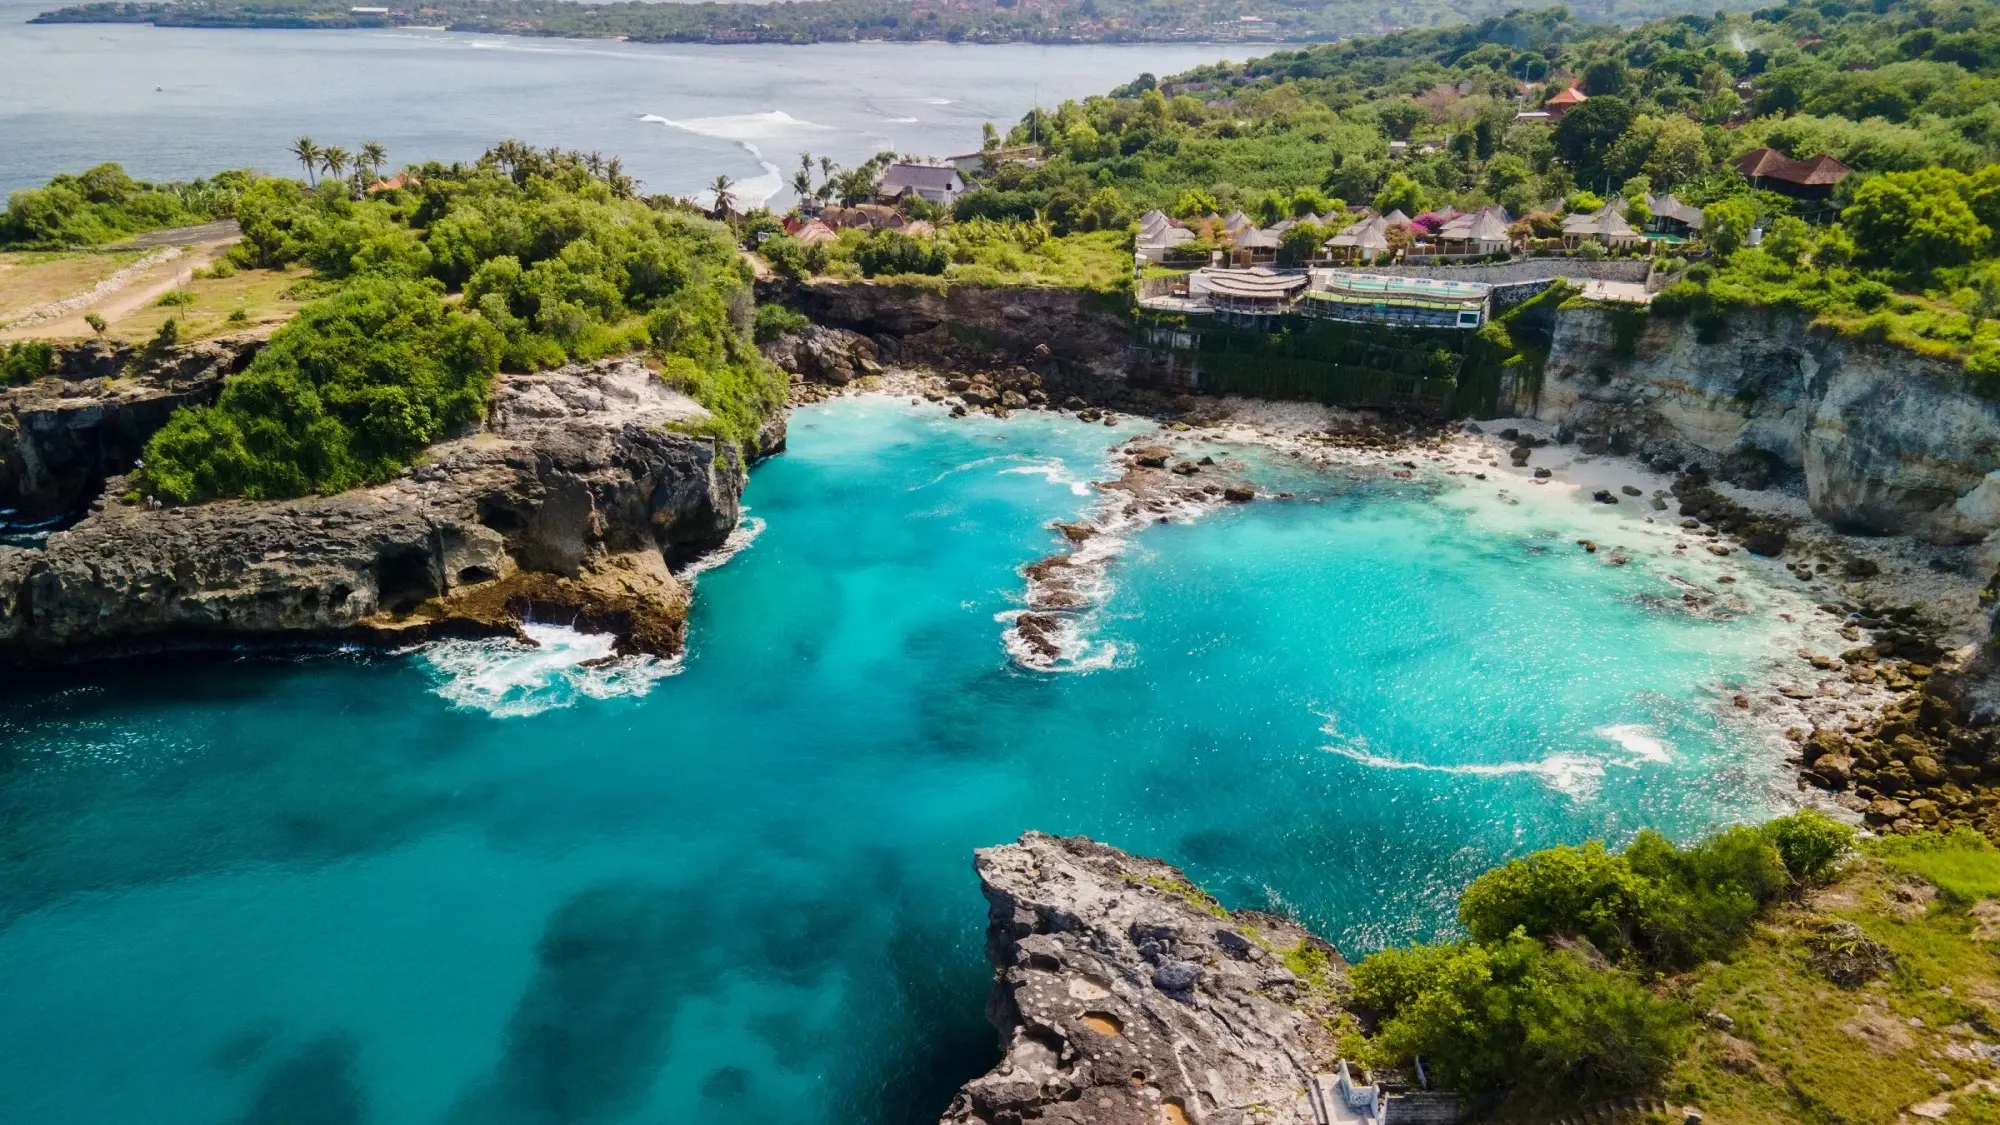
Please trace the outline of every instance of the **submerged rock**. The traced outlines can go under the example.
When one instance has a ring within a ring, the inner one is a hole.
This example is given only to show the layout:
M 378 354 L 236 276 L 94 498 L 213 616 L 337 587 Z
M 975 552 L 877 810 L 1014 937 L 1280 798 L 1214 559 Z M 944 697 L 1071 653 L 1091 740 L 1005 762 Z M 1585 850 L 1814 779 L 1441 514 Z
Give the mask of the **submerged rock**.
M 1334 1035 L 1353 1021 L 1342 1005 L 1345 966 L 1329 944 L 1294 923 L 1265 913 L 1224 910 L 1169 864 L 1133 856 L 1084 837 L 1059 838 L 1030 831 L 1017 842 L 976 852 L 975 865 L 989 907 L 988 954 L 996 973 L 986 1012 L 1000 1034 L 1004 1056 L 991 1072 L 964 1085 L 941 1120 L 947 1125 L 986 1125 L 1030 1121 L 1100 1125 L 1154 1125 L 1182 1121 L 1218 1125 L 1306 1125 L 1321 1120 L 1307 1088 L 1336 1065 Z

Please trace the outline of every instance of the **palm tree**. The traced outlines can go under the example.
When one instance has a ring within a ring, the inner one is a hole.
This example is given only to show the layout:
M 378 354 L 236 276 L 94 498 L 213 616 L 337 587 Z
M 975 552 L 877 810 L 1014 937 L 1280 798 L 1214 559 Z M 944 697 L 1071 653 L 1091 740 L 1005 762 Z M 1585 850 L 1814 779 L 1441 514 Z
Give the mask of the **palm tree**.
M 709 187 L 715 199 L 713 209 L 719 217 L 728 218 L 733 212 L 736 200 L 731 191 L 734 183 L 727 175 L 718 175 Z
M 605 165 L 604 159 L 599 152 L 593 151 L 584 157 L 584 165 L 593 177 L 602 177 Z
M 301 136 L 294 143 L 290 150 L 291 154 L 301 162 L 307 172 L 310 186 L 314 183 L 314 175 L 320 156 L 320 150 L 309 137 Z
M 636 193 L 636 181 L 623 172 L 621 159 L 614 157 L 605 162 L 605 179 L 614 196 L 620 198 L 630 198 Z
M 791 182 L 793 190 L 802 202 L 812 195 L 812 176 L 810 170 L 802 169 L 793 175 Z
M 386 148 L 378 142 L 370 141 L 362 143 L 358 164 L 367 169 L 367 176 L 371 181 L 378 177 L 380 168 L 386 161 Z
M 337 180 L 350 163 L 349 153 L 343 148 L 336 146 L 330 146 L 320 151 L 320 167 Z

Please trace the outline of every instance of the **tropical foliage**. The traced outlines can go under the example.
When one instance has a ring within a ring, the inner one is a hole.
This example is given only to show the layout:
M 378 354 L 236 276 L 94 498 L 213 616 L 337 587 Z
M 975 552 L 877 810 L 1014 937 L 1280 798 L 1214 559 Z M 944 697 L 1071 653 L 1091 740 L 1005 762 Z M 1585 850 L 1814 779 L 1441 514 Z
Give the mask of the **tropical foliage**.
M 245 236 L 231 255 L 240 268 L 310 264 L 322 297 L 282 329 L 213 407 L 183 411 L 148 445 L 140 485 L 176 502 L 235 495 L 269 497 L 332 491 L 386 480 L 431 443 L 481 418 L 495 371 L 533 369 L 642 349 L 655 355 L 665 377 L 710 407 L 721 436 L 746 440 L 782 400 L 784 378 L 761 359 L 750 340 L 754 303 L 729 230 L 680 205 L 629 198 L 630 181 L 606 161 L 503 145 L 472 166 L 425 164 L 409 170 L 409 186 L 359 200 L 335 178 L 313 187 L 272 177 L 247 184 L 235 206 Z
M 201 223 L 231 217 L 236 199 L 252 180 L 250 172 L 228 171 L 211 178 L 184 183 L 155 184 L 135 180 L 117 163 L 103 163 L 76 175 L 60 174 L 43 187 L 13 192 L 0 222 L 0 248 L 51 248 L 100 245 L 146 231 Z
M 1476 879 L 1460 898 L 1460 918 L 1470 939 L 1382 951 L 1353 967 L 1356 1000 L 1384 1017 L 1374 1049 L 1389 1061 L 1422 1055 L 1446 1081 L 1463 1090 L 1537 1095 L 1559 1090 L 1573 1100 L 1640 1087 L 1666 1074 L 1690 1036 L 1692 1012 L 1647 987 L 1656 975 L 1730 956 L 1746 940 L 1751 926 L 1766 910 L 1796 892 L 1827 882 L 1850 849 L 1853 831 L 1817 812 L 1803 811 L 1756 828 L 1733 828 L 1682 849 L 1656 833 L 1643 832 L 1620 854 L 1599 843 L 1551 848 L 1497 867 Z

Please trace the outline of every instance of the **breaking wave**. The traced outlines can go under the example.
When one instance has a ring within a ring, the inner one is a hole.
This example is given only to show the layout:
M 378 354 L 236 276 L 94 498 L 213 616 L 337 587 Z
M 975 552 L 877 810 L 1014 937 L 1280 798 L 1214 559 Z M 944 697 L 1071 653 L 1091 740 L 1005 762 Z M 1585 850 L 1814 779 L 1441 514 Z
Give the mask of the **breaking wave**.
M 751 545 L 766 528 L 765 520 L 748 516 L 747 511 L 720 546 L 698 557 L 675 572 L 682 579 L 691 581 L 700 574 L 725 564 Z
M 696 135 L 735 143 L 754 159 L 762 170 L 759 176 L 737 182 L 732 189 L 741 207 L 753 208 L 763 205 L 785 188 L 785 178 L 779 167 L 766 158 L 760 143 L 772 143 L 791 139 L 809 142 L 811 137 L 834 131 L 831 127 L 794 118 L 779 109 L 761 113 L 724 115 L 681 121 L 653 114 L 642 114 L 638 121 L 676 129 Z M 698 201 L 713 202 L 712 193 L 702 192 L 693 197 Z
M 1534 761 L 1495 763 L 1472 763 L 1445 765 L 1388 758 L 1367 750 L 1365 739 L 1343 735 L 1329 718 L 1321 731 L 1337 740 L 1323 748 L 1371 768 L 1420 771 L 1452 775 L 1490 777 L 1523 774 L 1537 775 L 1553 789 L 1575 799 L 1594 796 L 1609 765 L 1634 768 L 1646 763 L 1664 763 L 1671 760 L 1671 748 L 1649 728 L 1639 724 L 1620 724 L 1597 729 L 1593 733 L 1611 740 L 1627 753 L 1626 761 L 1611 761 L 1581 753 L 1556 753 Z
M 679 672 L 680 662 L 642 656 L 616 657 L 613 635 L 582 633 L 565 626 L 529 623 L 522 628 L 533 644 L 508 639 L 452 640 L 429 645 L 419 651 L 436 679 L 433 691 L 454 706 L 503 718 L 524 717 L 571 705 L 580 700 L 644 696 L 657 681 Z

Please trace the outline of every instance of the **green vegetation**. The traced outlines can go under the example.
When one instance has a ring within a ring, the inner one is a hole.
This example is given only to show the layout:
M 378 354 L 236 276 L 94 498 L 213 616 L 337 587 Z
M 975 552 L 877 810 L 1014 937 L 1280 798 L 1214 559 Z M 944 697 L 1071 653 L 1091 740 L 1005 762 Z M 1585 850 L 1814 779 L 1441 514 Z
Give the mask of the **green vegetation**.
M 758 249 L 779 273 L 793 277 L 827 276 L 896 279 L 935 278 L 978 285 L 1016 285 L 1073 288 L 1120 294 L 1129 291 L 1132 268 L 1132 239 L 1123 227 L 1057 235 L 1050 223 L 1038 218 L 992 220 L 976 217 L 943 225 L 937 232 L 914 235 L 894 230 L 867 232 L 853 228 L 843 230 L 835 241 L 805 246 L 787 235 L 769 239 Z
M 42 341 L 26 340 L 0 346 L 0 386 L 29 382 L 52 373 L 54 369 L 54 352 L 51 345 Z
M 1782 901 L 1827 881 L 1848 849 L 1852 831 L 1816 812 L 1804 811 L 1757 828 L 1739 826 L 1682 849 L 1656 833 L 1642 832 L 1622 854 L 1608 851 L 1601 842 L 1543 850 L 1489 871 L 1474 881 L 1460 899 L 1460 918 L 1469 940 L 1382 951 L 1353 969 L 1356 1000 L 1383 1016 L 1375 1051 L 1389 1061 L 1424 1055 L 1436 1073 L 1468 1092 L 1510 1094 L 1529 1101 L 1582 1101 L 1648 1087 L 1666 1074 L 1692 1035 L 1691 1011 L 1657 984 L 1662 975 L 1728 957 L 1741 947 L 1757 920 Z
M 58 175 L 43 187 L 13 192 L 0 222 L 0 247 L 47 248 L 100 245 L 150 230 L 197 224 L 230 217 L 236 198 L 251 181 L 251 173 L 235 171 L 188 183 L 155 184 L 134 180 L 118 164 L 105 162 L 77 175 Z
M 34 22 L 146 23 L 190 27 L 332 28 L 446 24 L 454 31 L 587 37 L 624 37 L 641 41 L 802 43 L 862 39 L 969 42 L 1312 41 L 1367 32 L 1391 16 L 1378 6 L 1353 0 L 1331 0 L 1317 4 L 1256 4 L 1243 0 L 1065 0 L 1031 9 L 1004 0 L 936 8 L 916 8 L 891 0 L 805 0 L 795 3 L 584 4 L 555 0 L 436 0 L 421 7 L 371 13 L 337 0 L 178 0 L 150 3 L 101 0 L 45 13 Z M 1504 9 L 1500 4 L 1419 0 L 1394 9 L 1395 23 L 1411 26 L 1437 25 Z M 1632 18 L 1707 10 L 1693 0 L 1647 0 L 1633 5 L 1593 0 L 1582 6 L 1600 18 Z
M 529 370 L 641 350 L 651 351 L 666 378 L 711 409 L 717 435 L 746 441 L 782 401 L 784 378 L 762 359 L 751 342 L 754 303 L 729 230 L 671 202 L 630 199 L 629 181 L 594 158 L 507 145 L 471 166 L 429 164 L 411 170 L 413 185 L 360 200 L 335 176 L 312 187 L 276 177 L 247 183 L 235 205 L 245 235 L 230 257 L 244 271 L 308 265 L 315 276 L 292 286 L 314 297 L 210 407 L 181 411 L 149 444 L 139 478 L 141 490 L 179 503 L 224 496 L 275 497 L 334 491 L 387 480 L 427 446 L 481 419 L 496 370 Z M 162 322 L 153 346 L 164 349 L 184 335 L 178 318 Z

